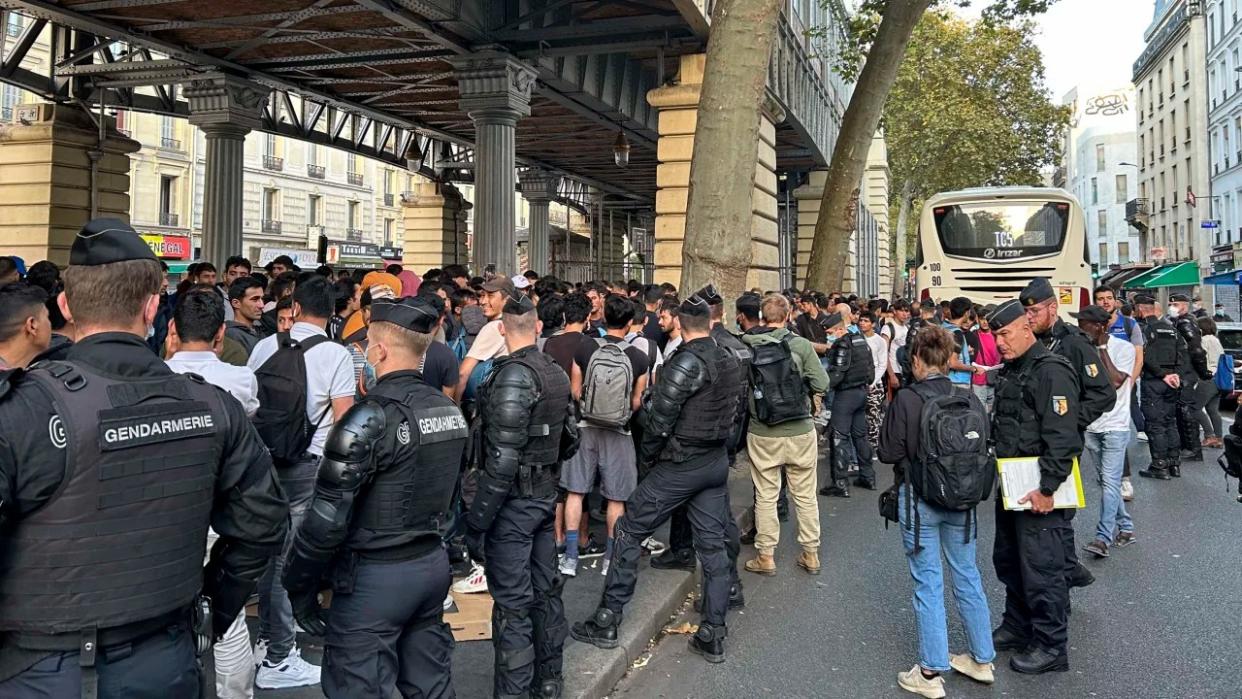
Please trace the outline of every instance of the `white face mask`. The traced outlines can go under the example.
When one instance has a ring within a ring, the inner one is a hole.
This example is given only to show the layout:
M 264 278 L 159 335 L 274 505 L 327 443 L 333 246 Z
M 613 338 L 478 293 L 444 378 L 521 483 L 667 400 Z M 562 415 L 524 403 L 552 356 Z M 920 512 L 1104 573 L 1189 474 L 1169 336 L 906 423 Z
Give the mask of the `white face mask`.
M 1172 317 L 1179 317 L 1184 314 L 1181 305 L 1176 305 L 1170 304 L 1169 309 L 1169 315 Z

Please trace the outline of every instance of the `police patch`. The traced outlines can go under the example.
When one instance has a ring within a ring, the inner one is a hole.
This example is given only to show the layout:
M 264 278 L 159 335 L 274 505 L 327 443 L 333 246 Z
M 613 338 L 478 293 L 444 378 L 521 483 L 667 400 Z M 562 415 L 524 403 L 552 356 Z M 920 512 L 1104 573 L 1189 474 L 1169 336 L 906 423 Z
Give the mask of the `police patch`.
M 408 420 L 403 420 L 398 427 L 396 436 L 398 441 L 401 445 L 408 445 L 410 442 L 410 424 Z
M 1052 396 L 1052 408 L 1055 413 L 1060 416 L 1065 416 L 1068 412 L 1068 399 L 1064 396 Z
M 1095 378 L 1099 373 L 1098 368 L 1095 363 L 1085 365 L 1084 369 L 1088 377 Z

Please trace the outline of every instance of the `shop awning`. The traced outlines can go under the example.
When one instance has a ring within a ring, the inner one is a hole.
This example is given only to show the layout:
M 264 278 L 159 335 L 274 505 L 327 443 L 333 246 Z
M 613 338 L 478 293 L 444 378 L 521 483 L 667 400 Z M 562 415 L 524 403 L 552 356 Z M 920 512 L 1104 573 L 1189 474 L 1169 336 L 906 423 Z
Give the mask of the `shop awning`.
M 1097 282 L 1097 287 L 1101 287 L 1105 286 L 1113 288 L 1121 288 L 1129 280 L 1153 270 L 1153 268 L 1148 266 L 1143 266 L 1139 267 L 1130 267 L 1111 270 L 1101 277 Z
M 1240 279 L 1242 272 L 1234 270 L 1223 272 L 1210 275 L 1203 278 L 1202 283 L 1208 285 L 1238 285 L 1242 284 L 1242 279 Z
M 1200 283 L 1198 263 L 1191 261 L 1168 264 L 1152 269 L 1124 283 L 1124 288 L 1153 288 L 1179 286 L 1193 286 Z

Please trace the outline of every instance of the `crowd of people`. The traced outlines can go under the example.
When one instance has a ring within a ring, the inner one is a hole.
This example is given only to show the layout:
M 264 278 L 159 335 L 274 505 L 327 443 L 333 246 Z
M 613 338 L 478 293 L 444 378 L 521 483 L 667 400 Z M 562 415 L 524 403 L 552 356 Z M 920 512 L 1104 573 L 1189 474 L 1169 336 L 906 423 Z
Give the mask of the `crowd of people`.
M 197 658 L 210 650 L 217 697 L 251 697 L 254 691 L 321 684 L 326 696 L 452 696 L 452 636 L 442 617 L 459 595 L 488 591 L 493 598 L 494 696 L 553 698 L 563 693 L 562 650 L 567 637 L 613 649 L 644 555 L 652 568 L 702 569 L 701 623 L 688 643 L 710 663 L 724 662 L 728 613 L 745 605 L 741 572 L 777 576 L 781 524 L 794 508 L 798 570 L 821 574 L 819 496 L 844 498 L 877 490 L 883 516 L 899 523 L 912 578 L 919 658 L 897 683 L 922 697 L 942 697 L 949 670 L 991 684 L 996 651 L 1012 651 L 1010 667 L 1025 674 L 1067 670 L 1069 590 L 1094 581 L 1077 552 L 1101 559 L 1136 542 L 1129 452 L 1134 439 L 1146 440 L 1152 462 L 1138 475 L 1164 482 L 1238 435 L 1223 435 L 1218 399 L 1233 388 L 1233 363 L 1216 338 L 1215 322 L 1188 297 L 1173 294 L 1165 317 L 1153 297 L 1103 288 L 1067 322 L 1049 281 L 1035 278 L 1016 299 L 985 307 L 963 298 L 913 303 L 807 290 L 747 291 L 728 304 L 712 284 L 692 291 L 634 281 L 572 283 L 536 274 L 473 276 L 460 264 L 415 274 L 396 265 L 381 271 L 301 270 L 286 256 L 258 269 L 243 257 L 195 264 L 171 289 L 165 267 L 127 224 L 105 218 L 88 224 L 75 240 L 67 268 L 0 257 L 0 546 L 7 561 L 0 605 L 0 696 L 207 696 Z M 997 503 L 993 560 L 1006 592 L 1003 622 L 994 630 L 976 559 L 976 506 L 990 497 Z M 1080 549 L 1057 493 L 1078 470 L 1102 484 L 1096 535 Z M 571 625 L 564 617 L 561 590 L 597 557 L 606 587 L 594 614 Z M 1009 500 L 996 496 L 996 459 L 1037 460 L 1035 486 Z M 739 532 L 729 503 L 728 472 L 746 464 L 754 486 L 752 530 Z M 949 655 L 942 561 L 948 561 L 969 652 Z M 298 629 L 326 639 L 322 669 L 301 656 Z M 252 644 L 243 606 L 258 592 L 257 640 Z M 883 489 L 877 463 L 893 465 L 892 487 Z M 668 542 L 654 539 L 668 520 Z M 755 554 L 739 564 L 743 543 Z

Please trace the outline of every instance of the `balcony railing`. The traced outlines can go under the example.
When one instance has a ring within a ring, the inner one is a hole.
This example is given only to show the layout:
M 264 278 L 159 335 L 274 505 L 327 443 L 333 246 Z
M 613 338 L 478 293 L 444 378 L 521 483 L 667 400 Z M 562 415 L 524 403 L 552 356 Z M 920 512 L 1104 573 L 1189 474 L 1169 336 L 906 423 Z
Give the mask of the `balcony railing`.
M 277 234 L 281 233 L 282 227 L 282 222 L 278 220 L 272 220 L 264 219 L 262 222 L 262 232 L 267 233 Z
M 394 198 L 395 198 L 393 193 L 384 193 L 383 198 L 384 206 L 388 207 L 392 207 L 394 204 Z
M 403 191 L 400 196 L 402 203 L 412 203 L 415 199 L 417 195 L 412 191 Z
M 326 179 L 326 167 L 320 165 L 308 164 L 307 169 L 307 173 L 309 177 L 319 179 Z
M 161 226 L 176 227 L 179 225 L 179 214 L 172 212 L 163 211 L 159 213 L 159 221 Z
M 268 170 L 277 171 L 283 171 L 283 158 L 272 155 L 263 155 L 263 168 Z
M 362 186 L 364 181 L 363 174 L 354 172 L 348 172 L 347 175 L 347 182 L 351 185 L 358 186 Z
M 160 147 L 163 149 L 177 151 L 183 151 L 182 142 L 178 139 L 162 137 L 160 143 Z
M 354 228 L 346 228 L 346 238 L 347 242 L 362 242 L 362 230 Z
M 1150 218 L 1150 203 L 1148 199 L 1144 198 L 1136 198 L 1126 203 L 1126 221 L 1141 232 L 1148 230 Z

